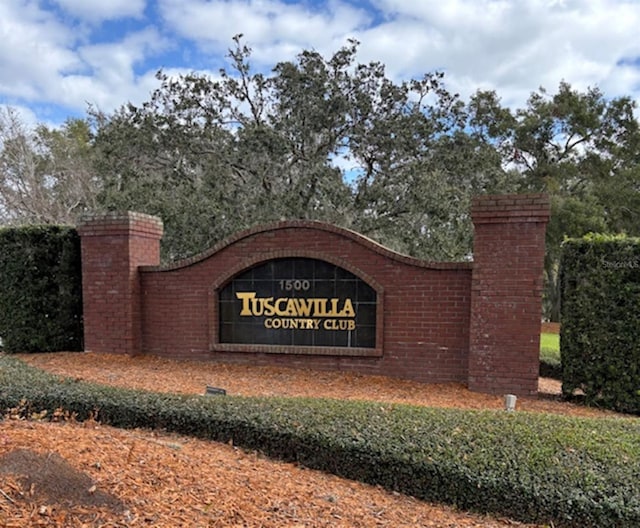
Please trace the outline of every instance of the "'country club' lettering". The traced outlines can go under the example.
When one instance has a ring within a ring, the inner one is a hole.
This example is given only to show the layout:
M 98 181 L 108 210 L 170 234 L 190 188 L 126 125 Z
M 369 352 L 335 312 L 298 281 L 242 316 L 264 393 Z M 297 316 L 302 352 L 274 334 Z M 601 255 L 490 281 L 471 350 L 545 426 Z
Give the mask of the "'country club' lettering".
M 255 292 L 236 292 L 236 297 L 243 302 L 239 316 L 258 317 L 266 316 L 264 327 L 271 329 L 295 329 L 318 330 L 322 327 L 325 330 L 346 331 L 355 330 L 355 323 L 353 319 L 356 315 L 351 299 L 323 298 L 257 297 Z

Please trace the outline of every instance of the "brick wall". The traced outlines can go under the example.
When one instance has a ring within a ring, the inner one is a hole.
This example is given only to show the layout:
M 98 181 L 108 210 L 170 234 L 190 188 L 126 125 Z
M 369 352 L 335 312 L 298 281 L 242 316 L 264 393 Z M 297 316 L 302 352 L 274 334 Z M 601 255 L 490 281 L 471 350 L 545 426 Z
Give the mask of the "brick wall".
M 474 391 L 531 395 L 537 394 L 539 363 L 539 339 L 540 331 L 545 230 L 549 215 L 549 202 L 547 196 L 533 195 L 482 196 L 473 202 L 471 213 L 475 229 L 469 360 L 469 388 Z
M 464 382 L 476 391 L 530 393 L 533 375 L 537 380 L 538 357 L 530 354 L 540 330 L 541 259 L 548 205 L 543 196 L 484 197 L 474 202 L 473 217 L 476 224 L 475 263 L 430 263 L 399 255 L 351 231 L 312 221 L 288 221 L 241 232 L 199 256 L 162 267 L 158 266 L 162 223 L 153 217 L 132 213 L 84 217 L 79 229 L 82 238 L 86 349 L 98 352 L 143 353 L 175 358 L 343 370 L 411 379 L 423 382 Z M 369 283 L 378 293 L 377 347 L 373 349 L 320 348 L 219 344 L 217 291 L 240 272 L 259 263 L 281 257 L 304 257 L 321 259 L 343 267 Z
M 201 256 L 166 268 L 143 268 L 141 275 L 144 297 L 143 350 L 154 355 L 261 364 L 333 368 L 430 381 L 462 381 L 466 380 L 471 270 L 470 264 L 431 264 L 398 255 L 357 234 L 321 223 L 294 221 L 265 226 L 241 233 Z M 232 345 L 217 343 L 217 290 L 241 271 L 258 263 L 280 257 L 301 257 L 318 258 L 339 265 L 367 281 L 378 292 L 378 346 L 374 349 L 292 348 L 263 345 Z
M 79 222 L 78 229 L 81 239 L 83 297 L 83 310 L 85 350 L 135 355 L 141 352 L 141 303 L 139 266 L 159 263 L 160 241 L 163 229 L 162 223 L 158 218 L 138 213 L 109 213 L 102 215 L 86 215 Z

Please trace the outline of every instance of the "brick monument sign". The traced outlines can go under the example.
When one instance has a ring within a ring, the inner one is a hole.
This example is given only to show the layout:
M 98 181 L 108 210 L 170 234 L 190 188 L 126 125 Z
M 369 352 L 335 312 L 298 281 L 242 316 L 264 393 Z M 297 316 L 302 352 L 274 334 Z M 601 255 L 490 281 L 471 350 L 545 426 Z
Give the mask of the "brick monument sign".
M 160 218 L 133 212 L 85 216 L 78 227 L 82 248 L 85 349 L 94 352 L 155 355 L 171 358 L 340 370 L 397 377 L 425 382 L 463 382 L 473 391 L 502 394 L 537 395 L 543 262 L 549 202 L 545 195 L 502 195 L 476 197 L 470 209 L 474 227 L 473 262 L 432 263 L 397 254 L 352 231 L 313 221 L 289 221 L 253 228 L 239 233 L 198 256 L 160 267 L 160 240 L 164 231 Z

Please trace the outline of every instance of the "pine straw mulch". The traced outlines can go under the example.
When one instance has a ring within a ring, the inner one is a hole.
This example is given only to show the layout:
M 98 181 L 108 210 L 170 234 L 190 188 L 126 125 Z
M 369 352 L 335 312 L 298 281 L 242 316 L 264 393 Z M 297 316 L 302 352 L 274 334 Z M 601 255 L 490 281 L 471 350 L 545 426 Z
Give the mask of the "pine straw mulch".
M 485 527 L 531 526 L 504 519 L 468 514 L 291 464 L 270 460 L 254 452 L 248 452 L 231 445 L 210 442 L 177 435 L 142 430 L 124 431 L 92 422 L 76 423 L 62 413 L 53 422 L 17 420 L 17 413 L 0 422 L 0 525 L 8 528 L 33 526 L 78 527 L 358 527 Z M 179 393 L 203 393 L 208 384 L 225 389 L 228 394 L 253 395 L 306 396 L 373 400 L 445 407 L 502 408 L 502 397 L 474 394 L 457 384 L 429 385 L 380 377 L 268 367 L 256 367 L 84 353 L 56 353 L 18 356 L 26 362 L 50 372 L 105 384 Z M 518 410 L 597 416 L 605 413 L 557 401 L 551 394 L 539 399 L 518 399 Z M 557 392 L 557 384 L 550 380 L 540 382 L 546 391 Z

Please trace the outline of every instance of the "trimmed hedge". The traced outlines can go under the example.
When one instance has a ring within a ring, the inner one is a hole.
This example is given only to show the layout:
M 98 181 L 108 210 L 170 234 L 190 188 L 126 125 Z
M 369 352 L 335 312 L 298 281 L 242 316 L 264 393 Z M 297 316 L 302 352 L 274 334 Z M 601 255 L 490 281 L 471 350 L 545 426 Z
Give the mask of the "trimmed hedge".
M 527 522 L 552 523 L 558 527 L 640 527 L 640 421 L 633 419 L 587 419 L 518 412 L 445 410 L 393 404 L 313 399 L 257 398 L 160 394 L 95 385 L 50 375 L 27 366 L 14 358 L 0 355 L 0 411 L 20 406 L 26 415 L 63 408 L 84 419 L 96 413 L 101 422 L 119 427 L 159 428 L 186 434 L 259 450 L 268 455 L 428 500 L 455 505 L 460 508 L 496 514 Z
M 571 239 L 564 243 L 561 263 L 562 275 L 562 305 L 561 354 L 563 393 L 567 396 L 573 395 L 578 389 L 583 392 L 587 403 L 631 413 L 640 413 L 640 239 L 621 236 L 595 235 L 591 234 L 581 239 Z
M 81 262 L 79 236 L 74 228 L 59 226 L 28 226 L 0 229 L 0 336 L 5 352 L 25 352 L 76 351 L 83 349 Z

